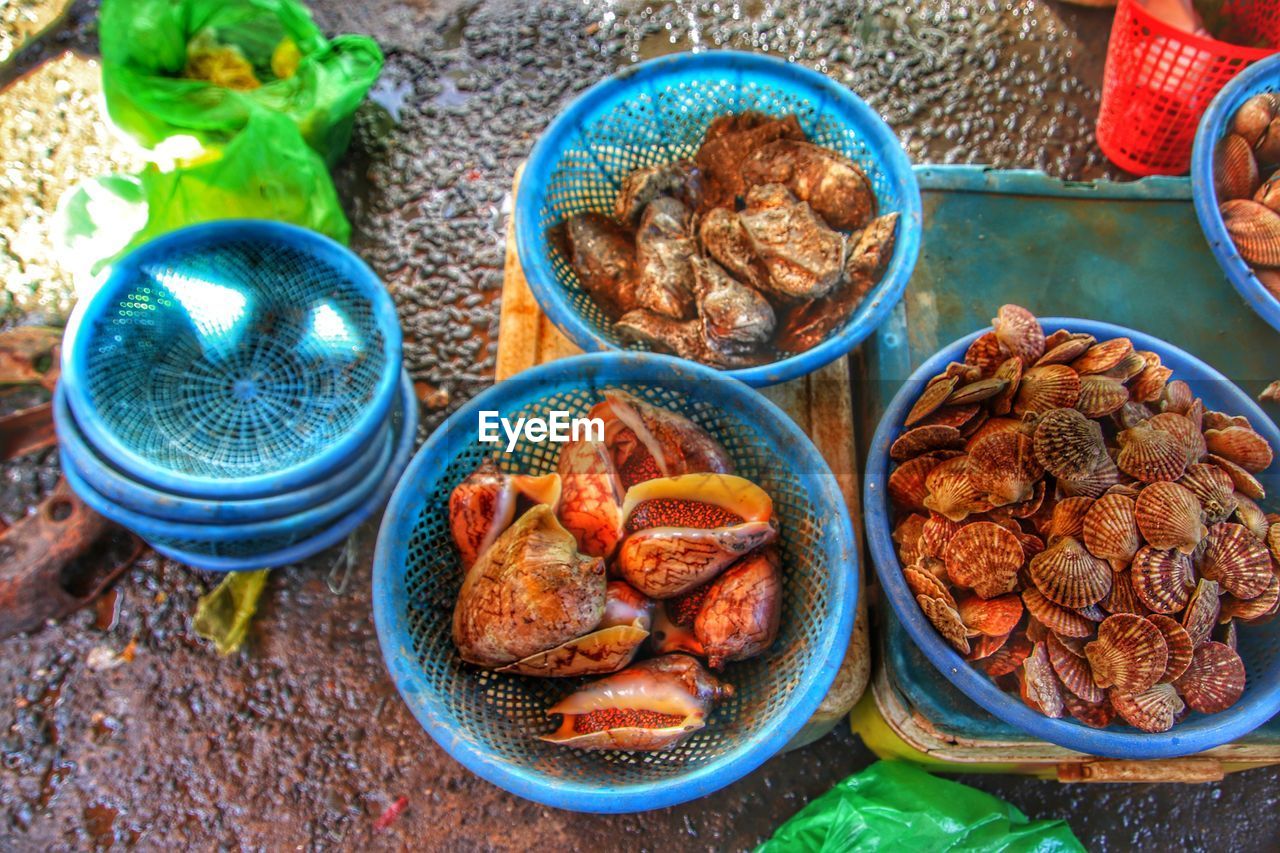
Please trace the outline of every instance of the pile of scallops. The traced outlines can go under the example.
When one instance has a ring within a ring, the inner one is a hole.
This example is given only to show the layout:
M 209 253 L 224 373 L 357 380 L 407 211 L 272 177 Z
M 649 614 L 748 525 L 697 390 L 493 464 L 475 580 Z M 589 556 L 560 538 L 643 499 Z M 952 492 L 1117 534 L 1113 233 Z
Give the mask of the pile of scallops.
M 1229 131 L 1219 142 L 1215 154 L 1215 189 L 1224 225 L 1241 257 L 1252 267 L 1255 275 L 1274 297 L 1280 300 L 1280 171 L 1280 95 L 1264 93 L 1249 98 L 1235 114 Z
M 523 677 L 592 679 L 546 710 L 561 717 L 559 728 L 541 739 L 582 749 L 655 751 L 671 748 L 702 728 L 716 703 L 734 694 L 734 688 L 709 672 L 758 655 L 771 647 L 778 634 L 782 601 L 781 559 L 775 545 L 780 530 L 768 493 L 736 474 L 727 451 L 708 433 L 682 414 L 648 403 L 621 390 L 606 390 L 588 415 L 604 424 L 603 440 L 584 438 L 561 445 L 555 473 L 541 476 L 505 472 L 489 459 L 452 490 L 448 507 L 450 530 L 465 572 L 454 608 L 452 638 L 461 658 L 469 664 Z
M 1221 712 L 1239 700 L 1245 688 L 1245 666 L 1236 650 L 1237 626 L 1271 619 L 1280 604 L 1280 518 L 1259 508 L 1265 492 L 1257 476 L 1272 464 L 1272 448 L 1244 417 L 1211 410 L 1153 352 L 1136 350 L 1128 338 L 1104 340 L 1062 329 L 1047 336 L 1030 311 L 1007 304 L 965 355 L 926 385 L 889 450 L 895 464 L 887 488 L 897 519 L 893 535 L 906 583 L 922 612 L 955 650 L 1036 711 L 1102 728 L 1118 718 L 1145 732 L 1164 732 L 1190 711 Z

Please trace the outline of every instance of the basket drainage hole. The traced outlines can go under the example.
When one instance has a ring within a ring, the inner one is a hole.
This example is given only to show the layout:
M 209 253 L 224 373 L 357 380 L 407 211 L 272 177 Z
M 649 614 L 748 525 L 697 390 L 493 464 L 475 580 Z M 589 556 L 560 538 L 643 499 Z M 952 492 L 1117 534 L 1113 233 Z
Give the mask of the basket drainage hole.
M 247 401 L 255 399 L 258 394 L 258 389 L 257 382 L 252 379 L 238 379 L 233 382 L 232 387 L 232 393 L 235 398 L 240 401 Z
M 64 499 L 58 499 L 51 504 L 47 513 L 51 519 L 59 522 L 64 521 L 72 514 L 73 508 L 71 501 Z

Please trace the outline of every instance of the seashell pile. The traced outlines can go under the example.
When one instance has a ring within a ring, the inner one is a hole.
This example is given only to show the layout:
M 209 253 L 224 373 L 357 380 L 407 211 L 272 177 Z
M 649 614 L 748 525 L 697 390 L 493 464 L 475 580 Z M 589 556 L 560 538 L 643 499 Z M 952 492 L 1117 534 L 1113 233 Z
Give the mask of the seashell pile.
M 713 120 L 694 158 L 635 170 L 623 181 L 611 216 L 595 212 L 572 215 L 564 224 L 562 243 L 581 284 L 613 322 L 619 337 L 720 368 L 743 368 L 811 349 L 842 325 L 881 278 L 893 254 L 898 213 L 877 216 L 877 201 L 870 181 L 857 164 L 837 152 L 809 143 L 794 114 L 779 119 L 750 111 Z
M 1137 351 L 1126 337 L 1103 341 L 1064 330 L 1046 336 L 1034 315 L 1019 306 L 1004 305 L 988 331 L 924 389 L 888 452 L 897 463 L 886 485 L 896 515 L 893 536 L 907 585 L 927 618 L 956 650 L 1031 707 L 1052 718 L 1068 715 L 1091 727 L 1107 727 L 1116 717 L 1145 732 L 1166 732 L 1189 710 L 1220 712 L 1237 702 L 1245 688 L 1245 667 L 1235 649 L 1237 625 L 1272 619 L 1280 605 L 1280 516 L 1265 514 L 1256 502 L 1266 497 L 1255 475 L 1272 465 L 1272 449 L 1245 418 L 1211 410 L 1151 352 Z
M 778 636 L 782 600 L 782 564 L 774 543 L 780 531 L 768 493 L 733 472 L 732 460 L 717 441 L 686 417 L 610 388 L 589 415 L 604 425 L 604 440 L 585 438 L 562 444 L 555 473 L 540 477 L 507 473 L 489 459 L 452 490 L 448 523 L 465 572 L 454 610 L 453 641 L 463 661 L 503 673 L 539 677 L 608 676 L 571 693 L 546 712 L 563 717 L 560 727 L 542 739 L 583 749 L 659 750 L 670 748 L 701 728 L 715 703 L 733 694 L 733 687 L 711 675 L 699 660 L 716 670 L 766 651 Z M 647 643 L 655 658 L 631 665 Z
M 1235 114 L 1227 134 L 1219 141 L 1214 158 L 1215 189 L 1224 225 L 1241 257 L 1252 267 L 1256 276 L 1274 297 L 1280 300 L 1280 94 L 1262 93 L 1248 99 Z

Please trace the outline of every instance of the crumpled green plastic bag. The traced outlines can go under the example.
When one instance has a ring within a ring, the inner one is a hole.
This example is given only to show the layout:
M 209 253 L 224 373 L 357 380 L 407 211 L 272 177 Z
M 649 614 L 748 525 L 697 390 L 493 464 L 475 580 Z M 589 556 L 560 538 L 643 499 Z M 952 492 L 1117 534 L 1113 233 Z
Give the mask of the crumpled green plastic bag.
M 206 143 L 225 143 L 246 127 L 252 115 L 263 111 L 288 117 L 309 145 L 331 166 L 348 146 L 355 111 L 381 72 L 384 57 L 375 40 L 363 35 L 343 35 L 328 41 L 315 25 L 306 6 L 296 0 L 104 0 L 101 11 L 99 31 L 104 93 L 112 121 L 149 148 L 172 136 L 190 134 Z M 236 62 L 261 85 L 246 89 L 210 82 L 217 78 L 195 72 L 207 66 L 223 68 Z
M 199 636 L 212 642 L 220 655 L 228 655 L 239 649 L 245 639 L 267 581 L 269 569 L 228 573 L 216 587 L 199 599 L 193 619 L 193 628 Z
M 1031 821 L 1012 805 L 976 789 L 931 775 L 907 763 L 880 761 L 858 774 L 845 779 L 782 825 L 771 840 L 757 848 L 757 853 L 771 853 L 897 850 L 928 851 L 981 851 L 1055 853 L 1085 851 L 1063 820 Z

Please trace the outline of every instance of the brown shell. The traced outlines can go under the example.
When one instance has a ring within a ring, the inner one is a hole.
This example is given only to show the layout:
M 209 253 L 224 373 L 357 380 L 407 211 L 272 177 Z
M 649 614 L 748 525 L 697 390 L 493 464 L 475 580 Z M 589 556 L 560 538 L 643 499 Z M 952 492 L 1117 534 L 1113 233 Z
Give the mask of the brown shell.
M 1043 355 L 1045 350 L 1045 335 L 1039 322 L 1031 312 L 1017 305 L 1006 304 L 999 309 L 997 317 L 993 319 L 993 331 L 998 341 L 1009 354 L 1022 360 L 1025 365 L 1031 365 Z
M 1044 475 L 1033 451 L 1032 439 L 1020 432 L 1005 431 L 990 435 L 973 446 L 969 453 L 967 471 L 970 484 L 985 496 L 992 506 L 1004 506 L 1025 501 L 1033 495 L 1036 482 Z
M 1235 133 L 1228 133 L 1219 142 L 1214 151 L 1214 184 L 1217 197 L 1220 202 L 1234 199 L 1251 198 L 1258 189 L 1260 181 L 1259 167 L 1251 145 L 1243 136 Z
M 1221 642 L 1238 651 L 1238 637 L 1237 620 L 1230 619 L 1216 626 L 1211 636 L 1211 639 Z
M 1073 695 L 1069 691 L 1064 694 L 1064 705 L 1069 715 L 1078 721 L 1092 728 L 1103 729 L 1109 726 L 1115 718 L 1115 711 L 1107 697 L 1101 703 L 1089 703 Z
M 915 562 L 920 553 L 920 541 L 926 517 L 916 513 L 912 513 L 903 518 L 894 528 L 892 536 L 899 558 L 903 565 L 909 565 Z
M 1155 414 L 1147 422 L 1150 426 L 1172 435 L 1179 440 L 1186 454 L 1188 464 L 1197 463 L 1206 453 L 1206 443 L 1203 435 L 1190 419 L 1185 416 L 1170 412 Z
M 1012 354 L 1002 345 L 994 332 L 986 332 L 973 341 L 967 350 L 965 356 L 965 364 L 977 366 L 982 370 L 984 375 L 992 375 L 1003 361 L 1009 358 Z
M 1056 604 L 1047 598 L 1034 587 L 1028 587 L 1022 591 L 1022 599 L 1028 613 L 1037 621 L 1056 634 L 1066 637 L 1090 637 L 1094 631 L 1094 623 L 1074 610 Z
M 1109 489 L 1120 483 L 1121 472 L 1109 455 L 1106 455 L 1097 468 L 1085 477 L 1080 479 L 1059 478 L 1058 485 L 1063 495 L 1070 496 L 1086 496 L 1096 498 L 1103 496 Z
M 970 654 L 970 646 L 965 627 L 958 612 L 944 600 L 918 595 L 916 599 L 924 614 L 944 638 L 962 655 Z
M 1054 635 L 1050 634 L 1045 643 L 1053 669 L 1064 687 L 1074 695 L 1092 704 L 1100 703 L 1106 699 L 1105 691 L 1095 684 L 1087 660 L 1076 655 Z
M 1241 257 L 1251 265 L 1267 268 L 1280 267 L 1280 215 L 1266 206 L 1251 199 L 1234 199 L 1221 203 L 1220 208 L 1224 225 Z
M 1136 519 L 1136 502 L 1123 494 L 1107 494 L 1093 503 L 1084 517 L 1082 525 L 1082 536 L 1085 546 L 1094 556 L 1111 562 L 1112 567 L 1118 570 L 1127 566 L 1133 559 L 1141 544 Z
M 1094 498 L 1078 496 L 1065 498 L 1059 501 L 1054 505 L 1051 523 L 1048 532 L 1051 537 L 1080 537 L 1083 532 L 1085 519 L 1095 502 Z
M 1010 413 L 1024 370 L 1024 365 L 1021 359 L 1014 356 L 1005 360 L 997 369 L 994 374 L 994 378 L 1003 380 L 1007 383 L 1004 388 L 990 399 L 988 406 L 993 415 L 1002 416 Z
M 931 515 L 925 522 L 921 532 L 920 549 L 921 553 L 937 558 L 943 558 L 946 546 L 954 536 L 964 525 L 935 513 Z
M 944 377 L 933 382 L 926 387 L 904 420 L 904 427 L 910 427 L 921 421 L 939 409 L 959 384 L 959 377 Z
M 1194 397 L 1189 385 L 1184 380 L 1174 380 L 1166 384 L 1164 392 L 1164 410 L 1180 414 L 1186 414 L 1191 407 Z
M 1274 560 L 1280 565 L 1280 521 L 1271 521 L 1265 539 Z M 1267 517 L 1265 520 L 1270 521 Z
M 918 426 L 929 426 L 938 425 L 955 427 L 965 434 L 969 426 L 981 413 L 980 407 L 976 404 L 968 404 L 955 406 L 945 405 L 927 417 L 921 420 Z
M 930 471 L 925 482 L 927 493 L 923 501 L 923 507 L 941 514 L 954 521 L 962 521 L 972 514 L 986 512 L 991 506 L 981 491 L 974 487 L 968 476 L 968 460 L 966 455 L 946 460 Z
M 1070 365 L 1079 374 L 1098 374 L 1103 373 L 1119 365 L 1126 356 L 1133 352 L 1133 346 L 1131 340 L 1123 336 L 1098 343 L 1091 347 Z
M 1099 375 L 1082 375 L 1081 380 L 1080 394 L 1074 407 L 1089 418 L 1101 418 L 1112 414 L 1121 409 L 1130 398 L 1130 392 L 1121 381 Z
M 1021 618 L 1024 610 L 1022 602 L 1018 595 L 1010 593 L 993 598 L 985 599 L 977 595 L 969 595 L 959 599 L 957 609 L 965 626 L 972 632 L 989 637 L 999 637 L 1006 636 L 1014 630 Z
M 1005 432 L 1023 432 L 1023 422 L 1019 419 L 1008 417 L 994 417 L 987 420 L 966 439 L 965 449 L 970 450 L 979 442 L 993 434 Z
M 1028 706 L 1037 709 L 1046 716 L 1053 718 L 1061 717 L 1065 710 L 1062 693 L 1062 687 L 1052 666 L 1046 644 L 1042 641 L 1034 644 L 1032 652 L 1023 662 L 1023 668 L 1019 679 L 1021 696 Z
M 1011 410 L 1018 415 L 1029 413 L 1042 414 L 1057 408 L 1070 408 L 1075 405 L 1080 393 L 1080 378 L 1078 373 L 1069 366 L 1056 364 L 1033 367 L 1025 371 Z
M 1043 540 L 1036 535 L 1024 532 L 1015 534 L 1018 538 L 1023 547 L 1024 555 L 1028 560 L 1038 554 L 1043 552 L 1046 546 Z
M 1146 618 L 1159 629 L 1165 641 L 1168 654 L 1165 670 L 1158 683 L 1169 683 L 1179 677 L 1191 662 L 1194 647 L 1190 636 L 1178 621 L 1162 614 L 1155 614 Z
M 1097 341 L 1093 336 L 1085 333 L 1072 333 L 1064 329 L 1054 333 L 1046 338 L 1046 353 L 1037 361 L 1035 365 L 1062 364 L 1069 364 L 1085 353 Z
M 1149 366 L 1145 357 L 1137 352 L 1130 352 L 1123 357 L 1118 364 L 1101 374 L 1107 377 L 1126 383 L 1140 375 Z
M 1034 445 L 1036 458 L 1045 470 L 1057 477 L 1070 480 L 1078 480 L 1086 477 L 1100 466 L 1107 453 L 1100 426 L 1077 410 L 1069 408 L 1058 408 L 1045 413 L 1036 423 Z
M 1238 426 L 1232 426 L 1225 429 L 1209 429 L 1203 435 L 1209 451 L 1238 465 L 1251 473 L 1258 473 L 1266 470 L 1272 463 L 1274 456 L 1273 451 L 1266 439 L 1250 428 Z
M 1151 418 L 1155 413 L 1146 404 L 1128 401 L 1122 408 L 1112 415 L 1113 422 L 1121 429 L 1128 429 Z
M 1028 571 L 1032 581 L 1042 594 L 1058 605 L 1073 608 L 1082 608 L 1102 601 L 1110 591 L 1113 573 L 1106 562 L 1093 556 L 1077 538 L 1067 536 L 1059 539 L 1031 560 Z
M 1138 615 L 1148 615 L 1151 611 L 1142 601 L 1136 593 L 1132 572 L 1127 569 L 1113 572 L 1113 577 L 1111 590 L 1107 597 L 1100 603 L 1102 608 L 1108 613 L 1132 613 Z
M 1159 733 L 1167 731 L 1172 728 L 1177 718 L 1186 706 L 1171 684 L 1158 684 L 1139 694 L 1127 695 L 1118 690 L 1109 691 L 1109 699 L 1116 712 L 1123 720 L 1136 728 L 1149 733 Z
M 1173 549 L 1159 549 L 1145 545 L 1137 553 L 1131 567 L 1130 576 L 1134 591 L 1140 601 L 1153 612 L 1163 614 L 1180 612 L 1190 599 L 1195 582 L 1195 577 L 1190 556 Z
M 1146 359 L 1147 365 L 1133 380 L 1129 386 L 1129 392 L 1131 399 L 1137 402 L 1152 403 L 1161 399 L 1166 385 L 1173 373 L 1172 369 L 1164 366 L 1160 362 L 1158 356 L 1153 353 L 1142 353 Z
M 1216 465 L 1224 470 L 1232 480 L 1237 491 L 1254 500 L 1263 500 L 1266 496 L 1265 489 L 1253 474 L 1230 460 L 1211 453 L 1205 457 L 1206 461 Z
M 988 674 L 993 677 L 998 677 L 1011 674 L 1017 670 L 1031 653 L 1033 649 L 1033 643 L 1019 632 L 1016 636 L 1012 636 L 998 649 L 986 658 L 984 666 Z
M 921 426 L 905 431 L 893 443 L 890 448 L 890 457 L 895 460 L 904 461 L 937 450 L 947 450 L 963 448 L 965 442 L 958 429 L 944 425 Z
M 1280 563 L 1280 552 L 1275 544 L 1275 535 L 1268 532 L 1269 523 L 1265 514 L 1259 506 L 1250 498 L 1236 491 L 1233 495 L 1238 507 L 1233 515 L 1234 520 L 1246 527 L 1257 537 L 1268 540 L 1274 558 Z
M 926 480 L 928 476 L 943 460 L 934 457 L 922 456 L 906 461 L 889 474 L 887 485 L 888 494 L 893 504 L 903 510 L 915 510 L 920 511 L 925 509 L 923 501 L 927 494 Z
M 1201 576 L 1215 581 L 1230 594 L 1241 599 L 1251 599 L 1259 595 L 1267 588 L 1274 576 L 1271 566 L 1271 557 L 1266 545 L 1242 525 L 1226 522 L 1215 525 L 1210 529 L 1206 547 L 1196 566 Z
M 944 583 L 930 572 L 914 566 L 908 566 L 903 569 L 904 579 L 914 596 L 940 599 L 953 608 L 956 608 L 956 601 Z
M 1234 484 L 1229 476 L 1218 466 L 1206 463 L 1198 463 L 1190 466 L 1178 483 L 1195 495 L 1201 505 L 1207 524 L 1214 524 L 1230 518 L 1237 510 L 1239 502 L 1234 493 Z
M 1220 588 L 1217 582 L 1204 578 L 1200 578 L 1183 614 L 1181 622 L 1196 646 L 1208 638 L 1213 629 L 1220 611 Z
M 961 386 L 954 391 L 947 400 L 948 405 L 966 405 L 984 402 L 1006 390 L 1009 386 L 1009 381 L 994 376 L 979 379 Z
M 1136 519 L 1139 530 L 1148 544 L 1155 548 L 1164 549 L 1176 548 L 1184 553 L 1191 553 L 1208 532 L 1202 520 L 1203 514 L 1199 501 L 1190 491 L 1177 483 L 1162 482 L 1154 483 L 1141 491 L 1136 502 Z
M 1245 622 L 1252 622 L 1265 620 L 1275 615 L 1280 605 L 1280 576 L 1273 575 L 1270 582 L 1264 591 L 1252 599 L 1242 600 L 1230 595 L 1222 595 L 1219 621 L 1238 619 Z
M 976 522 L 966 526 L 953 537 L 946 547 L 945 556 L 948 577 L 957 585 L 972 589 L 984 598 L 992 598 L 1013 591 L 1017 583 L 1017 574 L 1024 561 L 1022 547 L 1015 535 L 994 522 Z
M 1140 693 L 1155 685 L 1166 669 L 1168 652 L 1162 634 L 1158 628 L 1143 617 L 1132 614 L 1112 614 L 1098 626 L 1098 639 L 1086 645 L 1085 651 L 1097 685 L 1104 688 L 1114 688 L 1124 694 Z
M 1216 429 L 1221 430 L 1236 426 L 1248 429 L 1253 429 L 1247 417 L 1238 415 L 1233 416 L 1223 412 L 1212 410 L 1205 410 L 1203 417 L 1203 430 Z
M 1141 481 L 1150 483 L 1176 480 L 1182 476 L 1187 464 L 1187 449 L 1178 437 L 1168 432 L 1154 428 L 1147 420 L 1121 432 L 1117 436 L 1120 449 L 1116 462 L 1121 471 Z
M 971 651 L 966 659 L 972 662 L 982 660 L 990 657 L 1002 649 L 1013 634 L 1007 634 L 1003 636 L 994 637 L 981 635 L 971 639 Z
M 1243 694 L 1246 682 L 1245 667 L 1238 653 L 1228 645 L 1213 641 L 1206 641 L 1195 649 L 1190 664 L 1182 675 L 1173 682 L 1173 686 L 1181 695 L 1189 707 L 1206 714 L 1221 712 L 1235 704 Z
M 1272 93 L 1260 93 L 1247 99 L 1236 112 L 1232 120 L 1232 131 L 1242 137 L 1252 150 L 1267 130 L 1276 113 L 1276 102 Z

